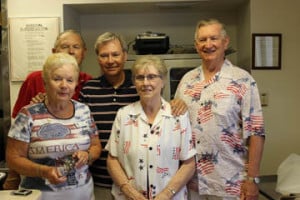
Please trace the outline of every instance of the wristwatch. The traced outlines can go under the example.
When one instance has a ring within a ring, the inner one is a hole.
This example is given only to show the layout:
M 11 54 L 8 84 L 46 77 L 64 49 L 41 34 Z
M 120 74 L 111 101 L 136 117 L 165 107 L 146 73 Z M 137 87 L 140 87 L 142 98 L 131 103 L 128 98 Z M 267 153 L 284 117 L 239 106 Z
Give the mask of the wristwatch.
M 247 176 L 246 180 L 253 182 L 256 184 L 260 183 L 260 178 L 258 177 L 251 177 Z
M 169 187 L 166 189 L 173 194 L 172 195 L 173 197 L 176 193 L 177 192 L 173 189 Z

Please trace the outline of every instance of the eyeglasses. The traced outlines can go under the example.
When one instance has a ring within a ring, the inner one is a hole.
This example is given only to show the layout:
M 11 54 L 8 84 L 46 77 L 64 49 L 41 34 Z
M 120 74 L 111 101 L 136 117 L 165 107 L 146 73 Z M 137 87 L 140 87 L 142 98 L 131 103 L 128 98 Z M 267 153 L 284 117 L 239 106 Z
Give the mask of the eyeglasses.
M 147 75 L 136 75 L 135 78 L 136 81 L 140 81 L 141 82 L 145 80 L 146 79 L 149 81 L 153 81 L 158 78 L 162 78 L 162 77 L 161 75 L 153 74 L 149 74 Z

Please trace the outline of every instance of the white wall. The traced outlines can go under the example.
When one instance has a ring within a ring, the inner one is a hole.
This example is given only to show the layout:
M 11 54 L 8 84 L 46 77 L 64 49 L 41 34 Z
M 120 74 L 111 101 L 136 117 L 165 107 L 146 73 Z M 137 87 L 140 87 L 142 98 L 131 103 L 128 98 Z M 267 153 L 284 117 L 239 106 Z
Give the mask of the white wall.
M 300 109 L 297 105 L 300 97 L 300 92 L 298 80 L 300 73 L 300 67 L 297 66 L 298 62 L 298 53 L 297 49 L 300 45 L 300 16 L 299 12 L 300 4 L 300 0 L 251 0 L 250 8 L 241 9 L 246 17 L 238 20 L 238 24 L 243 25 L 241 30 L 236 30 L 232 25 L 233 43 L 237 42 L 237 34 L 242 34 L 244 42 L 239 42 L 241 47 L 245 51 L 240 53 L 241 58 L 240 64 L 249 63 L 251 49 L 249 49 L 251 40 L 249 32 L 263 33 L 270 32 L 283 33 L 282 62 L 282 71 L 270 70 L 260 71 L 256 70 L 252 71 L 254 77 L 257 81 L 261 92 L 267 92 L 269 96 L 269 106 L 263 108 L 265 119 L 267 135 L 264 155 L 261 168 L 262 174 L 272 174 L 276 173 L 277 168 L 281 161 L 293 152 L 300 154 L 299 142 L 300 140 L 300 134 L 298 130 L 298 114 Z M 87 2 L 92 3 L 125 2 L 121 0 L 117 1 L 111 0 L 90 0 L 86 1 L 82 0 L 25 0 L 14 0 L 12 1 L 7 1 L 8 7 L 8 17 L 50 17 L 57 16 L 63 18 L 62 3 L 80 3 Z M 81 29 L 84 30 L 83 36 L 91 36 L 87 42 L 91 48 L 98 33 L 93 30 L 93 24 L 102 27 L 101 32 L 109 28 L 109 20 L 105 23 L 99 19 L 99 22 L 95 21 L 85 24 L 81 24 Z M 11 83 L 11 104 L 13 106 L 21 83 Z M 98 72 L 98 66 L 94 63 L 92 55 L 94 54 L 93 50 L 89 49 L 91 56 L 87 61 L 91 69 L 82 69 L 89 71 Z M 229 16 L 228 24 L 237 24 Z M 93 16 L 85 16 L 79 20 L 91 19 Z M 247 25 L 247 17 L 249 17 L 250 25 Z M 191 33 L 187 33 L 187 37 L 191 37 Z M 141 2 L 137 0 L 129 2 Z M 63 30 L 63 23 L 61 27 Z
M 292 152 L 300 154 L 300 138 L 299 119 L 300 107 L 298 106 L 300 95 L 300 88 L 299 79 L 300 71 L 299 62 L 300 32 L 300 15 L 299 11 L 300 5 L 300 0 L 251 0 L 251 31 L 254 33 L 282 33 L 282 70 L 253 70 L 252 73 L 257 81 L 261 92 L 267 92 L 269 96 L 269 106 L 263 108 L 266 126 L 267 135 L 262 167 L 262 173 L 267 174 L 275 173 L 279 164 Z

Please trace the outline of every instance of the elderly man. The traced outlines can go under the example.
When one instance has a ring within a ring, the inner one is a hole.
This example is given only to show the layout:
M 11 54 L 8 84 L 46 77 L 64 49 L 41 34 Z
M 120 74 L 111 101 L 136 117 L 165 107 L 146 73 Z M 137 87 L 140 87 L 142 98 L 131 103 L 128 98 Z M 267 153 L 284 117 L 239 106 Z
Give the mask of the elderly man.
M 225 51 L 229 44 L 229 38 L 222 23 L 212 18 L 211 20 L 201 21 L 197 25 L 195 33 L 195 46 L 198 53 L 202 60 L 202 64 L 184 75 L 176 91 L 175 97 L 184 100 L 188 106 L 197 152 L 197 167 L 195 176 L 189 184 L 191 199 L 194 200 L 211 199 L 215 200 L 258 199 L 258 194 L 259 168 L 263 150 L 265 133 L 264 128 L 262 110 L 260 102 L 258 89 L 255 81 L 249 73 L 233 65 L 230 61 L 225 58 Z

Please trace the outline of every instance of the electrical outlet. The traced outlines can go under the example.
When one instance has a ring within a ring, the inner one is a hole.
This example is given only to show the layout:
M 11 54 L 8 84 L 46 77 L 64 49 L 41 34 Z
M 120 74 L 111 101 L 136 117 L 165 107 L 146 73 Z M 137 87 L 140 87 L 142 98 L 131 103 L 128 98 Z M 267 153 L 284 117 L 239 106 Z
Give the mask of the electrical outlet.
M 268 106 L 268 93 L 264 92 L 262 93 L 260 93 L 261 106 L 264 106 L 262 107 L 267 106 Z

